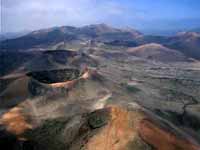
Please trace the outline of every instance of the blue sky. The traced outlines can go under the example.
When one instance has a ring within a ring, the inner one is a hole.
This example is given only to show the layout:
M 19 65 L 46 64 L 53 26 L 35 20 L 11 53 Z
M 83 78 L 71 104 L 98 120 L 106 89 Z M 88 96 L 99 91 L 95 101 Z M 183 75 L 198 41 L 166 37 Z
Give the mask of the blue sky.
M 115 26 L 124 27 L 132 27 L 141 30 L 154 30 L 156 29 L 163 30 L 186 29 L 200 27 L 200 0 L 1 0 L 1 31 L 6 32 L 13 32 L 25 30 L 33 30 L 55 26 L 69 25 L 80 26 L 90 24 L 104 23 Z

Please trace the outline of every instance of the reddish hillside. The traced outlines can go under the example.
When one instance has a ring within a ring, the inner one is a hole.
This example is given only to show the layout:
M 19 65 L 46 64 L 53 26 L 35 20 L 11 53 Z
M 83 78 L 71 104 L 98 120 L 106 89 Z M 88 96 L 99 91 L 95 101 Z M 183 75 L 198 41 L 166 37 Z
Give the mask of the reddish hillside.
M 130 48 L 127 51 L 129 54 L 146 59 L 154 60 L 157 61 L 168 62 L 183 61 L 187 61 L 188 59 L 185 55 L 178 51 L 171 49 L 170 49 L 159 44 L 152 43 L 150 44 L 146 44 L 138 47 Z

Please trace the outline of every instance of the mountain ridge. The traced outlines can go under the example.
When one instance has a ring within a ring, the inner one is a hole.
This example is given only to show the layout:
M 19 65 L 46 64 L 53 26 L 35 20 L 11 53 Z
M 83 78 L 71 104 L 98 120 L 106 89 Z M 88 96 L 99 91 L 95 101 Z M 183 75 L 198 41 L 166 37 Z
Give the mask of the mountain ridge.
M 146 44 L 155 43 L 160 44 L 168 48 L 173 49 L 180 52 L 189 57 L 200 60 L 200 34 L 197 32 L 180 32 L 175 35 L 171 36 L 156 36 L 150 35 L 152 36 L 145 35 L 138 31 L 134 29 L 122 29 L 114 28 L 105 24 L 95 24 L 93 25 L 89 25 L 81 27 L 66 26 L 56 27 L 34 31 L 24 36 L 14 39 L 7 40 L 0 42 L 1 50 L 10 51 L 16 51 L 23 50 L 21 51 L 32 50 L 39 50 L 48 49 L 52 50 L 61 49 L 69 49 L 78 50 L 93 47 L 91 46 L 104 45 L 110 47 L 114 46 L 119 48 L 122 47 L 126 48 L 140 46 Z

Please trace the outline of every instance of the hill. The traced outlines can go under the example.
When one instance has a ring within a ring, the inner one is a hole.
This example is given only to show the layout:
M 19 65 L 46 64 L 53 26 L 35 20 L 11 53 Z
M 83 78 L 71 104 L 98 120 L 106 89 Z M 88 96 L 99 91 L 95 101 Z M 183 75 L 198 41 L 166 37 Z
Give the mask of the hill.
M 35 31 L 19 38 L 3 41 L 2 41 L 0 45 L 2 49 L 9 50 L 24 50 L 31 49 L 36 48 L 34 49 L 53 48 L 65 47 L 69 44 L 81 46 L 87 45 L 89 41 L 94 40 L 92 41 L 105 42 L 112 42 L 117 40 L 124 41 L 131 41 L 135 39 L 137 37 L 141 35 L 141 33 L 135 30 L 122 29 L 118 29 L 108 26 L 104 24 L 99 24 L 95 25 L 91 25 L 78 28 L 69 26 L 57 27 Z
M 200 59 L 200 49 L 199 51 L 200 43 L 200 34 L 197 32 L 181 32 L 174 36 L 164 37 L 166 36 L 143 36 L 138 39 L 137 40 L 140 45 L 151 43 L 157 43 L 169 48 L 180 51 L 182 53 L 188 57 L 194 58 L 196 59 Z
M 185 55 L 180 52 L 179 51 L 170 49 L 159 44 L 151 43 L 150 44 L 146 44 L 138 47 L 130 48 L 127 51 L 129 54 L 146 59 L 155 60 L 153 61 L 169 62 L 188 61 L 188 59 Z
M 194 32 L 182 32 L 180 33 L 175 36 L 170 38 L 168 43 L 166 45 L 170 47 L 171 48 L 172 48 L 176 49 L 180 51 L 186 55 L 197 59 L 200 59 L 200 33 Z

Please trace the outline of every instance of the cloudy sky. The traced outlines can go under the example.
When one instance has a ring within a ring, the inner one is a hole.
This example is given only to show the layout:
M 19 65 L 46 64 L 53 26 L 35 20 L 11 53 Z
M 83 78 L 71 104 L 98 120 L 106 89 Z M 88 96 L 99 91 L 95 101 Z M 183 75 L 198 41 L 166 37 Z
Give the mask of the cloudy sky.
M 55 26 L 69 25 L 80 26 L 90 24 L 104 23 L 115 26 L 126 27 L 134 27 L 138 29 L 160 29 L 187 28 L 191 28 L 200 27 L 200 0 L 1 0 L 1 32 L 13 32 L 25 30 L 33 30 Z

